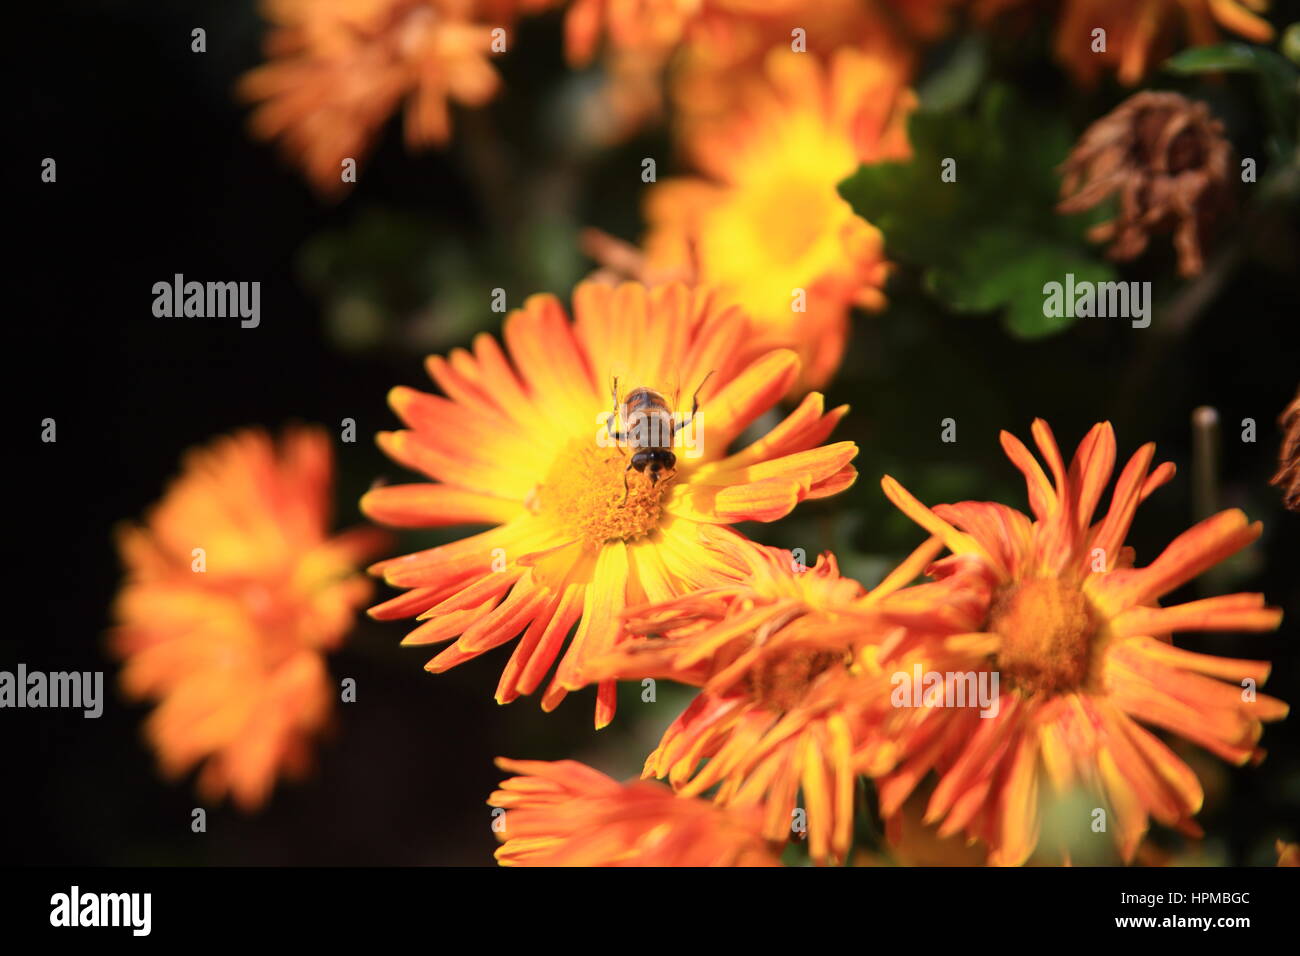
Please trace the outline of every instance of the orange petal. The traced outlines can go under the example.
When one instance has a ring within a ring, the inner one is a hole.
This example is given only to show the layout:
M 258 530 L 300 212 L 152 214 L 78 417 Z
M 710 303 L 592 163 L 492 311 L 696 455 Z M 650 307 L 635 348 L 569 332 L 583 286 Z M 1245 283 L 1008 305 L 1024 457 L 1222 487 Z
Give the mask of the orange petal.
M 379 487 L 368 492 L 360 500 L 360 508 L 371 520 L 398 527 L 424 528 L 463 524 L 501 524 L 520 516 L 522 508 L 520 502 L 438 483 L 417 483 Z
M 1265 607 L 1263 594 L 1235 594 L 1194 601 L 1165 608 L 1142 606 L 1130 608 L 1111 620 L 1111 632 L 1117 636 L 1163 635 L 1186 630 L 1267 631 L 1277 629 L 1282 618 L 1281 609 Z
M 735 378 L 728 382 L 711 398 L 703 424 L 707 453 L 719 455 L 743 429 L 779 402 L 798 376 L 799 360 L 795 352 L 784 348 L 768 353 L 751 364 Z

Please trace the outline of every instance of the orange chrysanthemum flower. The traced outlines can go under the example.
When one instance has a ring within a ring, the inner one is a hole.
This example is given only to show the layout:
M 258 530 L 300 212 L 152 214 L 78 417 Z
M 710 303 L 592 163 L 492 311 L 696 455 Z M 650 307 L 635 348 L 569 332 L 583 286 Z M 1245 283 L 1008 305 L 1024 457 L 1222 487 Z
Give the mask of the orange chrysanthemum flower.
M 723 39 L 711 25 L 730 17 L 729 7 L 745 7 L 745 0 L 572 0 L 565 14 L 565 56 L 573 67 L 587 67 L 600 51 L 603 55 L 604 82 L 585 106 L 582 124 L 588 137 L 598 143 L 620 142 L 650 122 L 658 120 L 663 114 L 664 73 L 667 65 L 688 37 L 704 29 L 715 41 Z M 715 52 L 721 54 L 728 44 L 714 42 Z
M 250 122 L 255 135 L 265 139 L 281 139 L 319 192 L 333 195 L 344 187 L 342 164 L 347 158 L 360 162 L 388 119 L 405 103 L 405 140 L 412 149 L 445 142 L 450 136 L 449 101 L 475 107 L 488 101 L 498 90 L 499 79 L 490 61 L 495 26 L 474 21 L 474 0 L 264 0 L 264 14 L 274 25 L 265 45 L 269 62 L 242 77 L 240 95 L 258 105 Z
M 840 576 L 833 556 L 824 553 L 813 569 L 804 569 L 789 551 L 751 548 L 744 555 L 747 573 L 741 582 L 706 589 L 666 602 L 628 611 L 628 630 L 639 635 L 590 667 L 592 675 L 626 678 L 666 678 L 702 687 L 702 692 L 671 726 L 645 764 L 645 776 L 664 777 L 684 796 L 697 796 L 720 784 L 716 801 L 740 809 L 761 808 L 764 832 L 769 841 L 789 840 L 793 823 L 806 823 L 811 858 L 844 860 L 850 844 L 855 783 L 860 768 L 883 769 L 893 756 L 887 745 L 858 736 L 859 705 L 868 703 L 877 645 L 901 625 L 945 629 L 947 609 L 926 596 L 935 586 L 904 589 L 941 549 L 938 541 L 926 543 L 868 595 L 857 582 Z M 797 798 L 801 789 L 806 806 L 800 819 Z
M 503 844 L 495 854 L 502 866 L 780 866 L 760 834 L 756 813 L 727 811 L 708 801 L 680 798 L 660 784 L 642 781 L 620 784 L 600 772 L 574 761 L 517 761 L 500 758 L 495 762 L 501 769 L 522 775 L 504 780 L 488 804 L 506 810 L 499 836 Z
M 397 387 L 389 402 L 410 429 L 379 435 L 380 446 L 398 463 L 426 474 L 436 482 L 380 488 L 365 495 L 361 507 L 375 520 L 408 528 L 487 523 L 492 529 L 444 546 L 380 563 L 373 570 L 408 592 L 371 610 L 380 619 L 418 616 L 422 622 L 404 641 L 419 645 L 459 638 L 426 666 L 437 673 L 522 635 L 496 690 L 501 704 L 534 691 L 557 658 L 561 662 L 541 702 L 547 711 L 584 684 L 583 663 L 612 649 L 620 637 L 619 615 L 624 606 L 673 597 L 735 575 L 734 553 L 744 540 L 724 526 L 743 520 L 772 521 L 789 513 L 799 501 L 831 495 L 854 482 L 852 442 L 821 445 L 847 407 L 824 412 L 822 395 L 812 394 L 783 423 L 743 451 L 727 454 L 737 435 L 785 394 L 798 373 L 798 358 L 782 349 L 747 363 L 744 318 L 733 308 L 719 309 L 712 295 L 675 284 L 656 288 L 581 283 L 574 292 L 574 324 L 554 296 L 536 295 L 506 319 L 504 336 L 513 364 L 489 335 L 479 335 L 471 351 L 428 359 L 428 370 L 448 398 Z M 616 378 L 621 404 L 633 389 L 647 387 L 661 392 L 684 426 L 676 434 L 676 464 L 653 482 L 650 470 L 632 471 L 632 449 L 610 439 L 611 385 Z M 596 708 L 597 726 L 608 724 L 615 710 L 614 682 L 601 683 Z M 698 388 L 699 418 L 689 418 L 689 401 Z M 567 633 L 578 626 L 562 654 Z
M 820 0 L 816 5 L 797 0 L 575 0 L 569 5 L 565 22 L 566 57 L 573 66 L 586 66 L 602 49 L 608 82 L 602 99 L 604 115 L 593 126 L 604 127 L 608 138 L 621 138 L 662 113 L 664 85 L 669 88 L 677 122 L 687 127 L 728 115 L 744 89 L 762 74 L 765 54 L 778 48 L 826 59 L 840 47 L 890 53 L 910 60 L 914 41 L 933 38 L 947 26 L 949 10 L 960 0 L 893 0 L 868 4 L 857 0 Z
M 638 53 L 652 56 L 661 63 L 682 39 L 688 26 L 706 13 L 707 8 L 718 0 L 572 0 L 566 13 L 565 26 L 565 52 L 570 64 L 583 67 L 591 62 L 603 40 L 617 53 Z
M 1274 34 L 1270 23 L 1250 11 L 1266 11 L 1268 0 L 1066 0 L 1056 31 L 1055 46 L 1057 56 L 1081 83 L 1093 84 L 1105 69 L 1114 69 L 1122 83 L 1129 86 L 1139 83 L 1151 64 L 1173 53 L 1183 29 L 1192 46 L 1202 46 L 1217 43 L 1219 26 L 1259 43 L 1269 42 Z M 1094 51 L 1094 29 L 1106 30 L 1105 51 Z
M 505 24 L 514 23 L 520 17 L 539 14 L 564 5 L 567 0 L 473 0 L 473 8 L 477 13 L 476 19 L 486 23 L 497 24 Z
M 323 655 L 339 645 L 373 588 L 357 567 L 380 548 L 382 535 L 368 528 L 329 537 L 331 465 L 329 438 L 320 430 L 300 428 L 285 433 L 278 449 L 263 431 L 245 430 L 188 453 L 182 472 L 142 525 L 122 529 L 118 542 L 128 576 L 114 606 L 113 652 L 124 660 L 120 683 L 129 696 L 159 700 L 145 727 L 166 776 L 177 776 L 204 761 L 198 783 L 204 799 L 219 800 L 228 792 L 243 809 L 254 809 L 266 800 L 278 772 L 295 773 L 305 767 L 311 739 L 327 721 L 333 694 Z
M 887 270 L 881 232 L 855 214 L 836 188 L 862 162 L 905 158 L 909 152 L 904 121 L 914 101 L 894 63 L 851 50 L 840 50 L 825 67 L 813 57 L 777 50 L 767 60 L 767 83 L 749 96 L 738 114 L 692 134 L 691 153 L 706 177 L 668 180 L 651 187 L 646 207 L 650 230 L 644 242 L 650 271 L 679 273 L 719 287 L 751 316 L 756 347 L 796 347 L 804 361 L 801 389 L 821 386 L 839 365 L 846 340 L 851 305 L 880 307 Z
M 565 17 L 566 58 L 577 67 L 590 64 L 602 42 L 615 52 L 655 53 L 663 60 L 683 42 L 714 43 L 720 61 L 733 64 L 736 50 L 750 51 L 760 41 L 764 51 L 780 45 L 792 45 L 794 28 L 802 28 L 804 42 L 818 48 L 830 43 L 844 45 L 863 38 L 868 24 L 880 29 L 899 19 L 927 36 L 938 32 L 946 22 L 945 11 L 959 0 L 892 0 L 894 11 L 871 10 L 857 0 L 825 0 L 813 6 L 799 0 L 572 0 Z
M 1235 594 L 1161 608 L 1158 600 L 1253 541 L 1261 531 L 1238 510 L 1223 511 L 1178 536 L 1148 567 L 1136 568 L 1124 540 L 1139 503 L 1175 474 L 1169 462 L 1149 472 L 1155 445 L 1143 445 L 1120 474 L 1106 518 L 1093 524 L 1094 512 L 1113 470 L 1116 448 L 1110 424 L 1098 424 L 1085 437 L 1067 471 L 1050 429 L 1040 419 L 1032 429 L 1054 483 L 1020 441 L 1004 431 L 1002 447 L 1026 477 L 1034 519 L 996 503 L 965 502 L 928 509 L 886 475 L 882 485 L 892 501 L 953 552 L 930 571 L 967 599 L 953 605 L 971 610 L 964 637 L 903 645 L 894 659 L 906 671 L 913 661 L 936 673 L 998 673 L 1002 692 L 996 714 L 982 718 L 975 709 L 900 706 L 882 732 L 898 747 L 904 761 L 880 783 L 881 813 L 890 817 L 932 768 L 940 777 L 927 808 L 927 822 L 941 822 L 940 836 L 962 831 L 985 842 L 992 863 L 1018 865 L 1033 853 L 1039 837 L 1040 790 L 1096 792 L 1110 807 L 1116 843 L 1125 858 L 1131 859 L 1151 819 L 1193 833 L 1203 794 L 1195 774 L 1143 724 L 1170 730 L 1237 764 L 1259 760 L 1261 723 L 1281 719 L 1289 709 L 1280 701 L 1253 691 L 1269 674 L 1268 663 L 1203 655 L 1174 647 L 1171 634 L 1185 630 L 1267 631 L 1276 628 L 1282 616 L 1257 594 Z

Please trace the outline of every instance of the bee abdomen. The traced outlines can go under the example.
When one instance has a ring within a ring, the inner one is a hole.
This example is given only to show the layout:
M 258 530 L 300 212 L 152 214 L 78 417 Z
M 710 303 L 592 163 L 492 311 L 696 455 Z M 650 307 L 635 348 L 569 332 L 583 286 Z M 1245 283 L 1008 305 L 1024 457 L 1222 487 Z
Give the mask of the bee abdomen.
M 654 390 L 646 387 L 639 387 L 630 392 L 625 398 L 624 403 L 629 414 L 636 412 L 667 411 L 667 403 L 661 394 Z

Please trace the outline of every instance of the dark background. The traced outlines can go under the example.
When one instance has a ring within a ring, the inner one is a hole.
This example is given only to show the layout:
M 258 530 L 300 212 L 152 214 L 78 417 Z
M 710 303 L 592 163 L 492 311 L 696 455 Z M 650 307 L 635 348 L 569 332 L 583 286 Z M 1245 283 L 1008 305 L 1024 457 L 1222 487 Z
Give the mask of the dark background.
M 319 201 L 275 149 L 249 140 L 232 88 L 238 75 L 258 62 L 261 27 L 249 2 L 195 2 L 181 10 L 132 2 L 44 3 L 11 37 L 21 81 L 9 91 L 18 122 L 8 150 L 17 205 L 9 255 L 18 303 L 8 322 L 11 441 L 8 624 L 0 634 L 0 668 L 105 670 L 107 704 L 98 721 L 67 711 L 6 710 L 0 718 L 5 784 L 0 790 L 0 859 L 12 863 L 489 864 L 494 843 L 485 799 L 499 778 L 491 757 L 582 758 L 615 775 L 631 776 L 686 697 L 663 692 L 653 708 L 628 695 L 612 728 L 591 730 L 591 694 L 576 694 L 546 716 L 530 698 L 502 709 L 491 699 L 508 647 L 437 678 L 423 673 L 424 650 L 398 647 L 405 626 L 362 621 L 329 669 L 358 680 L 358 703 L 342 706 L 309 781 L 279 786 L 260 815 L 209 807 L 207 834 L 191 834 L 192 782 L 162 783 L 138 731 L 145 709 L 118 696 L 102 637 L 120 573 L 110 529 L 157 500 L 185 448 L 242 425 L 357 420 L 359 442 L 337 445 L 339 527 L 361 521 L 354 502 L 375 477 L 403 478 L 369 438 L 395 422 L 383 399 L 393 384 L 427 385 L 420 361 L 500 322 L 487 308 L 492 287 L 506 287 L 512 307 L 531 291 L 566 292 L 589 265 L 575 252 L 575 230 L 590 224 L 636 239 L 640 157 L 667 153 L 662 130 L 602 152 L 565 140 L 567 109 L 591 79 L 563 69 L 557 18 L 525 22 L 498 101 L 472 118 L 458 112 L 451 148 L 410 156 L 391 123 L 353 194 L 338 204 Z M 885 502 L 877 478 L 888 471 L 928 502 L 985 497 L 1025 509 L 1023 484 L 996 444 L 1001 427 L 1027 440 L 1034 415 L 1049 419 L 1068 455 L 1089 424 L 1107 417 L 1116 424 L 1121 463 L 1148 439 L 1180 474 L 1141 509 L 1130 539 L 1143 565 L 1193 520 L 1190 414 L 1211 404 L 1224 421 L 1219 498 L 1265 523 L 1265 538 L 1200 593 L 1193 584 L 1175 598 L 1260 589 L 1289 614 L 1277 635 L 1191 635 L 1179 642 L 1194 649 L 1275 662 L 1269 693 L 1300 700 L 1296 645 L 1299 516 L 1284 512 L 1267 481 L 1276 465 L 1277 417 L 1300 380 L 1296 229 L 1282 215 L 1252 238 L 1246 264 L 1179 336 L 1094 318 L 1048 341 L 1016 342 L 988 318 L 947 316 L 928 304 L 904 269 L 885 315 L 859 317 L 846 365 L 828 393 L 855 406 L 840 435 L 860 443 L 860 482 L 843 498 L 802 508 L 778 528 L 745 530 L 774 544 L 835 550 L 846 570 L 873 584 L 883 567 L 920 541 L 919 531 Z M 1271 863 L 1274 838 L 1300 839 L 1300 750 L 1294 718 L 1265 731 L 1271 756 L 1259 769 L 1228 769 L 1179 745 L 1206 782 L 1207 857 L 1218 863 Z M 236 320 L 155 319 L 151 286 L 180 272 L 190 279 L 262 282 L 262 326 L 245 331 Z M 1050 65 L 1028 53 L 1003 70 L 1043 102 L 1066 99 L 1080 129 L 1123 95 L 1110 87 L 1079 98 Z M 1239 147 L 1258 134 L 1248 90 L 1231 81 L 1210 91 Z M 192 27 L 208 29 L 208 54 L 190 53 Z M 57 419 L 58 443 L 40 444 L 38 423 Z M 958 443 L 939 442 L 941 419 L 957 418 Z M 40 161 L 58 160 L 58 184 L 40 183 Z M 1240 442 L 1240 421 L 1257 421 L 1258 442 Z M 1144 261 L 1124 273 L 1140 280 L 1163 263 Z M 438 539 L 409 534 L 401 552 Z

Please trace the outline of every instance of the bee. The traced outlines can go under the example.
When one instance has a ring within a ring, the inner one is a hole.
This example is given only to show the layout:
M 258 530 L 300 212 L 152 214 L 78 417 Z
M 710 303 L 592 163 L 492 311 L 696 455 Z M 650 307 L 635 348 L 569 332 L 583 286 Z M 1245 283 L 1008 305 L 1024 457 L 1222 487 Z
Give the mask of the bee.
M 693 420 L 699 409 L 698 396 L 704 385 L 714 372 L 710 371 L 695 390 L 690 415 L 680 422 L 675 422 L 673 413 L 663 395 L 649 387 L 638 387 L 629 392 L 624 399 L 625 431 L 619 432 L 614 429 L 619 407 L 618 378 L 614 376 L 611 392 L 614 408 L 606 422 L 606 432 L 622 446 L 628 442 L 634 451 L 624 473 L 624 496 L 621 505 L 625 505 L 628 497 L 628 472 L 634 469 L 648 476 L 652 486 L 675 471 L 676 456 L 670 449 L 677 432 Z

